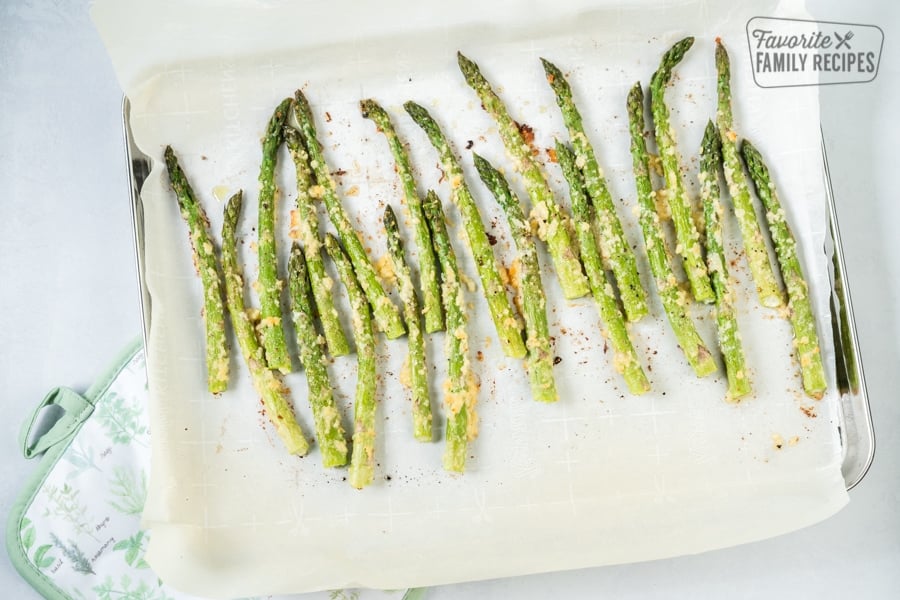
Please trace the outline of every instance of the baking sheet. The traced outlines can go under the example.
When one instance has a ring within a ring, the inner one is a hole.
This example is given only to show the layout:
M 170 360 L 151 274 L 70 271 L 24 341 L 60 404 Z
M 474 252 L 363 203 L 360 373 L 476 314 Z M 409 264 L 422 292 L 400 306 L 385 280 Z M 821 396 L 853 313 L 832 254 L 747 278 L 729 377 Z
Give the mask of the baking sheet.
M 552 277 L 546 277 L 560 364 L 557 372 L 563 399 L 557 406 L 532 403 L 519 363 L 502 358 L 479 293 L 470 293 L 481 396 L 482 429 L 467 476 L 453 478 L 440 471 L 441 444 L 422 447 L 411 440 L 406 394 L 396 381 L 405 346 L 382 341 L 380 482 L 362 493 L 349 489 L 340 472 L 322 473 L 316 453 L 303 460 L 288 458 L 258 412 L 249 381 L 244 375 L 222 399 L 205 394 L 199 288 L 191 270 L 186 234 L 158 163 L 144 187 L 147 280 L 154 314 L 148 342 L 155 458 L 145 520 L 153 531 L 149 560 L 168 583 L 199 594 L 220 596 L 309 590 L 352 585 L 392 588 L 649 559 L 731 545 L 782 533 L 823 519 L 845 504 L 834 394 L 816 404 L 803 397 L 791 362 L 788 324 L 758 307 L 741 260 L 734 269 L 746 348 L 757 386 L 756 398 L 737 407 L 722 403 L 722 379 L 696 381 L 677 350 L 657 303 L 654 319 L 634 328 L 638 348 L 647 353 L 655 392 L 639 398 L 629 396 L 606 360 L 591 301 L 564 302 Z M 398 203 L 398 188 L 385 142 L 358 113 L 357 100 L 373 94 L 387 106 L 412 149 L 422 188 L 434 186 L 447 198 L 430 145 L 398 107 L 407 98 L 424 103 L 441 120 L 472 175 L 466 144 L 493 160 L 504 162 L 495 129 L 455 69 L 454 51 L 461 48 L 480 63 L 519 118 L 534 127 L 539 147 L 565 132 L 536 57 L 543 54 L 568 71 L 615 197 L 624 198 L 621 216 L 637 244 L 623 97 L 635 79 L 647 81 L 665 47 L 688 32 L 701 36 L 678 73 L 673 114 L 689 168 L 706 119 L 714 110 L 713 36 L 722 35 L 732 54 L 737 126 L 770 157 L 808 266 L 821 332 L 829 331 L 827 267 L 823 251 L 825 211 L 816 91 L 754 89 L 741 45 L 745 19 L 739 8 L 689 2 L 629 8 L 533 5 L 508 22 L 496 16 L 513 13 L 506 2 L 491 4 L 488 14 L 455 7 L 457 22 L 415 6 L 416 18 L 386 22 L 406 3 L 381 4 L 377 15 L 359 7 L 328 40 L 293 7 L 274 1 L 209 13 L 207 3 L 194 1 L 176 18 L 168 3 L 149 9 L 100 1 L 93 11 L 132 105 L 133 134 L 142 150 L 158 160 L 165 142 L 177 148 L 218 229 L 223 196 L 241 186 L 249 192 L 245 233 L 253 221 L 259 137 L 275 102 L 303 84 L 317 111 L 333 169 L 342 169 L 345 204 L 368 234 L 374 255 L 384 252 L 376 221 L 384 202 Z M 514 253 L 489 196 L 471 176 L 471 186 L 500 240 L 497 250 L 507 264 Z M 353 397 L 353 358 L 334 364 L 335 383 L 345 403 Z M 248 29 L 231 50 L 221 43 L 235 26 L 233 10 L 244 13 L 243 23 L 267 23 L 266 36 Z M 310 422 L 302 374 L 289 379 L 303 424 Z M 444 377 L 439 335 L 430 346 L 435 391 Z M 282 225 L 292 200 L 291 166 L 282 169 Z M 707 311 L 698 309 L 701 333 L 714 344 L 713 324 Z M 758 13 L 801 16 L 796 7 L 782 4 Z M 551 183 L 565 199 L 560 173 L 550 164 Z M 474 280 L 474 268 L 458 242 L 463 268 Z M 772 435 L 799 441 L 776 451 Z M 483 22 L 459 22 L 459 14 L 478 15 Z M 249 275 L 256 259 L 244 245 Z M 823 348 L 832 357 L 830 336 L 822 336 Z M 134 38 L 135 26 L 155 34 Z M 279 35 L 289 22 L 295 35 Z M 817 418 L 799 409 L 814 405 Z M 302 8 L 321 13 L 320 2 Z M 736 225 L 725 223 L 734 241 Z

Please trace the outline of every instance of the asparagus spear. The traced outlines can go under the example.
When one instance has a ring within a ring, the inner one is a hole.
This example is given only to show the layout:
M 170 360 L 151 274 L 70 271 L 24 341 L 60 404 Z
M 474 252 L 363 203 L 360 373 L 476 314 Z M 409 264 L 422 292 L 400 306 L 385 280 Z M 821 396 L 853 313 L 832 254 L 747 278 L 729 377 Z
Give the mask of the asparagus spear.
M 440 128 L 425 108 L 413 102 L 407 102 L 404 107 L 413 120 L 425 131 L 439 155 L 443 170 L 451 184 L 451 199 L 461 213 L 464 227 L 469 246 L 472 252 L 492 318 L 499 337 L 502 349 L 506 355 L 515 358 L 524 358 L 527 352 L 522 339 L 521 327 L 516 317 L 500 277 L 500 266 L 494 255 L 482 222 L 479 210 L 465 182 L 463 171 L 452 151 L 448 142 Z
M 722 226 L 719 218 L 723 211 L 720 201 L 720 189 L 718 179 L 719 167 L 722 163 L 721 145 L 718 132 L 713 122 L 709 121 L 703 138 L 700 155 L 699 181 L 706 231 L 706 258 L 716 298 L 716 319 L 719 345 L 723 354 L 728 382 L 727 400 L 736 401 L 751 391 L 751 385 L 746 371 L 744 357 L 735 309 L 732 302 L 732 294 L 728 288 L 728 279 L 727 264 L 724 252 Z
M 556 141 L 556 153 L 558 162 L 568 183 L 576 231 L 578 236 L 582 258 L 601 319 L 603 330 L 603 337 L 610 340 L 614 355 L 614 366 L 618 372 L 622 374 L 630 391 L 635 394 L 642 394 L 650 390 L 650 384 L 644 372 L 630 338 L 625 318 L 620 310 L 613 290 L 607 279 L 603 266 L 601 255 L 591 225 L 590 207 L 583 177 L 577 168 L 576 155 L 569 147 Z
M 404 316 L 408 333 L 409 354 L 408 359 L 409 380 L 412 396 L 414 437 L 420 441 L 433 441 L 432 416 L 425 360 L 424 338 L 418 302 L 414 288 L 409 267 L 405 259 L 398 224 L 393 211 L 389 205 L 385 208 L 383 219 L 387 237 L 387 246 L 398 282 L 400 296 L 403 302 Z M 426 250 L 432 251 L 430 234 L 427 230 L 427 225 L 423 213 L 421 222 L 426 228 L 426 234 L 429 246 Z M 443 322 L 442 313 L 438 305 L 438 314 Z
M 429 231 L 422 212 L 421 203 L 408 156 L 401 140 L 397 135 L 390 118 L 386 111 L 373 99 L 362 100 L 360 104 L 363 117 L 371 119 L 375 124 L 377 129 L 385 135 L 396 164 L 397 172 L 400 178 L 415 237 L 416 248 L 419 261 L 419 273 L 426 332 L 431 333 L 443 330 L 444 326 L 438 279 L 437 263 L 430 237 Z
M 297 196 L 296 205 L 297 223 L 303 245 L 302 250 L 307 268 L 314 301 L 322 326 L 323 333 L 329 353 L 335 357 L 349 354 L 350 350 L 333 299 L 333 281 L 326 273 L 321 253 L 321 243 L 318 228 L 318 219 L 313 201 L 310 194 L 314 179 L 309 166 L 309 157 L 299 133 L 291 127 L 286 126 L 284 130 L 285 142 L 290 151 L 295 165 L 297 184 Z
M 724 163 L 724 173 L 740 229 L 745 251 L 760 302 L 763 306 L 776 308 L 784 305 L 784 299 L 776 279 L 750 193 L 739 155 L 737 140 L 737 136 L 733 129 L 733 119 L 730 80 L 730 64 L 727 52 L 719 39 L 717 39 L 716 54 L 718 102 L 717 113 L 717 123 L 721 140 Z
M 680 289 L 671 268 L 669 251 L 665 244 L 664 236 L 655 206 L 654 193 L 649 173 L 648 156 L 644 139 L 644 95 L 639 81 L 630 90 L 627 101 L 631 139 L 631 149 L 639 208 L 639 218 L 651 269 L 663 306 L 676 337 L 689 363 L 699 378 L 708 375 L 716 371 L 715 361 L 699 335 L 688 313 L 689 299 L 684 291 Z
M 676 253 L 683 257 L 685 270 L 695 300 L 699 302 L 713 302 L 715 298 L 704 261 L 699 236 L 692 212 L 692 207 L 686 193 L 679 165 L 679 157 L 675 142 L 675 136 L 670 121 L 669 111 L 664 98 L 665 90 L 671 79 L 673 69 L 680 61 L 693 44 L 695 38 L 687 37 L 678 42 L 663 55 L 659 68 L 652 77 L 650 86 L 651 94 L 651 108 L 660 158 L 666 182 L 665 195 L 675 228 L 677 243 Z
M 258 227 L 259 293 L 261 318 L 259 326 L 268 367 L 286 373 L 291 372 L 291 361 L 288 353 L 282 324 L 281 293 L 283 281 L 278 279 L 275 226 L 275 210 L 276 196 L 275 173 L 278 152 L 283 140 L 283 128 L 292 99 L 288 98 L 281 102 L 275 110 L 268 124 L 262 147 L 262 159 L 259 176 L 260 190 L 259 194 Z
M 766 210 L 766 217 L 788 296 L 788 310 L 798 353 L 804 390 L 811 397 L 818 399 L 822 397 L 827 387 L 814 316 L 807 286 L 797 253 L 797 244 L 788 224 L 768 168 L 761 154 L 746 138 L 742 142 L 740 150 L 756 189 L 757 194 Z
M 229 375 L 229 349 L 225 329 L 225 308 L 223 302 L 223 286 L 211 236 L 209 232 L 209 221 L 202 207 L 196 199 L 193 191 L 171 147 L 167 146 L 165 150 L 165 159 L 170 180 L 178 201 L 181 215 L 187 223 L 189 229 L 195 267 L 200 277 L 203 288 L 204 302 L 203 317 L 205 326 L 206 342 L 207 386 L 210 392 L 216 394 L 227 390 Z
M 444 401 L 448 414 L 446 428 L 446 447 L 443 459 L 444 469 L 454 472 L 464 472 L 467 455 L 468 441 L 477 435 L 478 422 L 475 407 L 477 389 L 468 356 L 469 348 L 464 293 L 460 282 L 456 259 L 446 228 L 444 215 L 439 199 L 433 191 L 429 191 L 423 203 L 424 212 L 431 230 L 432 238 L 442 271 L 442 295 L 446 317 L 446 352 L 448 360 L 448 381 L 445 387 Z
M 266 364 L 263 350 L 257 337 L 257 333 L 247 313 L 243 295 L 243 273 L 237 257 L 236 229 L 242 206 L 242 194 L 240 190 L 230 198 L 226 206 L 222 232 L 222 262 L 225 278 L 226 297 L 233 328 L 256 390 L 261 397 L 265 411 L 280 438 L 290 454 L 305 455 L 308 451 L 309 445 L 294 415 L 289 396 L 289 391 L 276 372 L 269 369 Z
M 301 363 L 305 371 L 309 393 L 308 397 L 315 423 L 316 433 L 322 455 L 323 466 L 328 467 L 343 466 L 347 461 L 348 448 L 340 414 L 333 399 L 332 386 L 327 373 L 323 339 L 317 333 L 312 315 L 312 293 L 304 251 L 295 241 L 292 247 L 289 262 L 289 286 L 292 308 L 292 316 Z
M 555 201 L 546 179 L 532 153 L 531 148 L 522 136 L 518 125 L 509 114 L 508 110 L 474 62 L 457 52 L 458 64 L 468 84 L 478 95 L 484 108 L 498 124 L 499 132 L 507 151 L 513 160 L 516 170 L 522 174 L 526 188 L 533 205 L 531 216 L 537 223 L 539 239 L 546 242 L 565 297 L 571 299 L 582 297 L 589 293 L 589 285 L 583 273 L 576 246 L 571 239 L 568 219 L 561 207 Z
M 540 276 L 540 266 L 529 223 L 526 219 L 519 201 L 512 193 L 504 176 L 485 159 L 476 153 L 474 157 L 474 162 L 482 180 L 494 196 L 506 214 L 514 241 L 518 250 L 521 267 L 521 279 L 520 290 L 526 326 L 526 344 L 528 354 L 525 360 L 534 399 L 543 402 L 554 402 L 559 399 L 553 374 L 553 354 L 546 312 L 546 300 Z
M 606 264 L 610 266 L 621 296 L 626 315 L 629 321 L 637 321 L 648 314 L 646 294 L 641 284 L 637 268 L 635 255 L 628 243 L 618 216 L 602 170 L 599 165 L 592 146 L 585 133 L 582 118 L 574 102 L 571 87 L 560 70 L 551 61 L 541 58 L 547 80 L 554 92 L 565 123 L 571 138 L 577 167 L 583 171 L 584 186 L 595 208 L 595 217 L 600 232 L 599 247 Z
M 317 137 L 314 120 L 309 103 L 300 89 L 295 92 L 294 112 L 300 126 L 300 131 L 311 160 L 310 165 L 316 177 L 317 185 L 309 190 L 312 196 L 323 200 L 330 219 L 336 229 L 357 274 L 358 280 L 373 311 L 378 328 L 391 340 L 403 335 L 405 331 L 399 311 L 384 291 L 373 266 L 336 193 L 336 187 L 329 171 L 322 147 Z
M 331 234 L 326 234 L 325 247 L 336 266 L 339 276 L 347 290 L 353 314 L 353 332 L 357 350 L 358 369 L 354 411 L 353 445 L 348 477 L 350 484 L 355 488 L 360 489 L 370 484 L 374 478 L 375 458 L 376 367 L 375 360 L 375 341 L 369 304 L 353 270 L 353 266 L 336 239 Z

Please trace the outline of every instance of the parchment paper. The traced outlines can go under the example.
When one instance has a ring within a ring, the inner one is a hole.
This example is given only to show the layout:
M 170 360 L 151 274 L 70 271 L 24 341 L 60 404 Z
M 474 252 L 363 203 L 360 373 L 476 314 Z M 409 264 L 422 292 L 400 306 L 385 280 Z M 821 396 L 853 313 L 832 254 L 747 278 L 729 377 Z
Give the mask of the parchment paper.
M 349 488 L 342 470 L 323 471 L 317 450 L 301 460 L 287 455 L 265 421 L 241 360 L 232 359 L 233 386 L 219 398 L 205 392 L 200 284 L 193 272 L 186 233 L 160 161 L 165 143 L 175 147 L 218 232 L 225 196 L 245 188 L 244 255 L 248 279 L 255 279 L 254 230 L 260 136 L 276 103 L 302 85 L 313 105 L 330 163 L 341 185 L 344 203 L 376 258 L 386 252 L 378 220 L 386 202 L 400 207 L 399 186 L 385 141 L 359 113 L 358 100 L 372 95 L 386 106 L 411 150 L 421 190 L 434 187 L 445 201 L 463 271 L 477 281 L 431 147 L 400 107 L 409 98 L 428 106 L 451 138 L 505 265 L 515 256 L 502 215 L 473 172 L 468 146 L 511 171 L 494 126 L 456 69 L 457 49 L 478 61 L 517 119 L 533 127 L 539 149 L 567 135 L 537 57 L 546 56 L 567 72 L 630 238 L 637 246 L 645 287 L 653 289 L 637 225 L 624 100 L 634 80 L 648 81 L 665 49 L 686 34 L 698 35 L 668 94 L 690 187 L 696 192 L 696 156 L 703 127 L 715 110 L 714 38 L 721 35 L 731 53 L 737 129 L 767 155 L 799 242 L 819 321 L 820 340 L 833 381 L 824 242 L 825 208 L 816 88 L 758 89 L 751 82 L 744 25 L 752 15 L 805 16 L 794 1 L 755 5 L 682 1 L 616 7 L 588 2 L 309 2 L 99 1 L 92 11 L 132 106 L 131 121 L 137 142 L 156 162 L 144 190 L 148 282 L 153 308 L 148 352 L 154 466 L 144 520 L 153 533 L 147 560 L 167 583 L 199 595 L 226 597 L 358 586 L 392 589 L 652 559 L 715 549 L 777 535 L 821 521 L 846 504 L 834 392 L 815 403 L 802 394 L 787 321 L 758 305 L 742 254 L 735 221 L 725 220 L 740 322 L 756 394 L 737 406 L 724 403 L 724 375 L 697 380 L 683 358 L 653 292 L 652 317 L 632 328 L 655 391 L 641 397 L 630 396 L 611 366 L 592 299 L 565 302 L 542 250 L 561 398 L 554 406 L 532 402 L 521 362 L 502 357 L 480 290 L 469 292 L 473 363 L 482 384 L 478 405 L 482 426 L 464 477 L 449 476 L 441 470 L 442 445 L 413 442 L 407 392 L 397 381 L 406 349 L 404 341 L 379 341 L 379 432 L 376 483 L 362 492 Z M 279 171 L 282 262 L 294 192 L 293 167 L 283 151 Z M 348 423 L 355 381 L 355 358 L 336 359 L 331 371 Z M 445 375 L 442 334 L 428 341 L 435 399 Z M 288 377 L 301 423 L 312 433 L 303 374 Z M 695 316 L 706 343 L 715 348 L 714 323 L 708 308 L 696 307 Z M 559 200 L 568 202 L 558 165 L 546 164 Z M 521 180 L 512 184 L 524 199 Z

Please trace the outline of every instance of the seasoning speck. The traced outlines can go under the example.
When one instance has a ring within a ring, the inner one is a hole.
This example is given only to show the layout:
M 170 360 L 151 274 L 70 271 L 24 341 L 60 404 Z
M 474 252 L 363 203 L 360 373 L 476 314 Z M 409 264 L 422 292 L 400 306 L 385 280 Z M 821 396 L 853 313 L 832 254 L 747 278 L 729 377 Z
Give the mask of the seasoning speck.
M 784 440 L 782 436 L 778 433 L 774 433 L 771 437 L 773 443 L 773 447 L 777 450 L 781 450 L 784 445 Z

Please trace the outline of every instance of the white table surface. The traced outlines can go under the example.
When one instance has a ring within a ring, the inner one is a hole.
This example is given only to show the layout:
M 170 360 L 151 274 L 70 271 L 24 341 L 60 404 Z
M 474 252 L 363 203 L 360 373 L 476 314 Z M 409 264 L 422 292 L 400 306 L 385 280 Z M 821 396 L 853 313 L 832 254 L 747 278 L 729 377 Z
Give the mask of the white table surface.
M 121 94 L 109 61 L 87 15 L 87 0 L 0 1 L 0 386 L 0 516 L 5 521 L 14 498 L 36 465 L 22 459 L 16 443 L 20 423 L 49 389 L 60 384 L 83 390 L 141 330 L 121 129 Z M 779 538 L 707 554 L 654 562 L 435 588 L 428 598 L 647 598 L 750 598 L 780 596 L 827 599 L 847 597 L 873 599 L 900 597 L 900 351 L 900 257 L 895 250 L 900 226 L 900 207 L 894 186 L 898 173 L 895 145 L 900 133 L 900 70 L 896 61 L 900 32 L 900 5 L 891 1 L 842 3 L 837 0 L 810 0 L 810 10 L 818 19 L 880 25 L 886 34 L 880 73 L 873 83 L 821 88 L 822 114 L 861 345 L 878 444 L 874 466 L 852 494 L 850 504 L 827 522 Z M 38 598 L 6 560 L 0 560 L 0 596 L 15 599 Z

